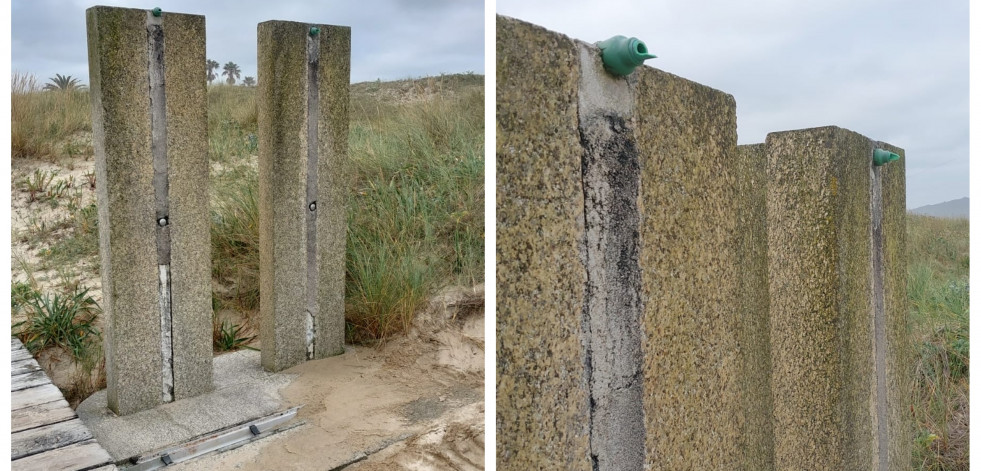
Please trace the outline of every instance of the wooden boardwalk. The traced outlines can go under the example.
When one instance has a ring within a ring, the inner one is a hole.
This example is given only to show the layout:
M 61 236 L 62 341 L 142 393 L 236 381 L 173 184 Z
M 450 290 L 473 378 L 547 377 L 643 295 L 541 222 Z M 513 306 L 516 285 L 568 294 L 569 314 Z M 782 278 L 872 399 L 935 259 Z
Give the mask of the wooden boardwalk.
M 61 393 L 18 339 L 12 338 L 11 442 L 12 470 L 91 470 L 100 471 L 116 469 L 109 454 L 94 440 L 90 432 L 78 418 Z

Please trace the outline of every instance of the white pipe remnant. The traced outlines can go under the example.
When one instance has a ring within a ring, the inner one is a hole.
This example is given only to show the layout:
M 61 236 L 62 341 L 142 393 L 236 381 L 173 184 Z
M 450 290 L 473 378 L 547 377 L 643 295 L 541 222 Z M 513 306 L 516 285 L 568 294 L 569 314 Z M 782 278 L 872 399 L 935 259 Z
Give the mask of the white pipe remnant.
M 160 287 L 160 308 L 161 330 L 162 376 L 162 397 L 164 402 L 172 402 L 174 385 L 173 362 L 172 323 L 170 286 L 170 267 L 167 265 L 159 265 Z

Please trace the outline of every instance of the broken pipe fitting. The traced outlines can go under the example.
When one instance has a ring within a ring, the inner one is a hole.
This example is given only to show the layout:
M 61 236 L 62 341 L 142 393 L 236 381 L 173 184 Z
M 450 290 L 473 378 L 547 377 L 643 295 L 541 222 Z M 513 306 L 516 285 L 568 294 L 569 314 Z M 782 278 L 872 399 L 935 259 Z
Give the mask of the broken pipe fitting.
M 645 43 L 636 38 L 629 38 L 619 35 L 600 42 L 596 44 L 601 50 L 601 56 L 606 70 L 610 73 L 617 76 L 624 76 L 630 74 L 637 66 L 642 65 L 645 60 L 658 57 L 649 53 Z

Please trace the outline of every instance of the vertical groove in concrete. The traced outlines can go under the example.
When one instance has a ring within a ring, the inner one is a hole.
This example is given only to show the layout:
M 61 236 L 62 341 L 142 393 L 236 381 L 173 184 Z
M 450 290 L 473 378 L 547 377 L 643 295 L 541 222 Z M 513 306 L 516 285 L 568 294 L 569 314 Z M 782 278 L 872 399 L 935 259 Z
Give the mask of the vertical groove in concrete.
M 638 216 L 639 166 L 631 122 L 633 101 L 627 80 L 612 77 L 603 70 L 596 47 L 579 44 L 581 78 L 578 91 L 578 123 L 582 157 L 585 241 L 583 260 L 587 274 L 583 312 L 583 333 L 590 404 L 589 430 L 591 463 L 594 471 L 643 469 L 645 433 L 640 372 L 640 274 L 638 262 Z
M 317 242 L 317 213 L 319 143 L 318 139 L 319 109 L 319 91 L 318 76 L 320 45 L 320 37 L 308 35 L 306 40 L 307 50 L 307 79 L 306 83 L 307 113 L 307 175 L 306 179 L 307 221 L 307 259 L 306 270 L 307 274 L 306 351 L 307 359 L 314 359 L 316 352 L 316 341 L 317 319 L 319 311 L 318 293 L 319 281 Z
M 876 385 L 875 405 L 876 409 L 878 471 L 889 470 L 888 457 L 888 444 L 889 440 L 888 427 L 888 400 L 886 370 L 886 335 L 884 301 L 884 284 L 882 210 L 882 185 L 880 168 L 871 165 L 871 233 L 873 318 L 874 332 L 873 338 Z
M 158 259 L 161 327 L 161 366 L 162 400 L 170 403 L 173 399 L 174 378 L 173 365 L 173 355 L 170 260 L 171 256 L 169 213 L 169 182 L 168 175 L 166 105 L 164 50 L 164 34 L 161 17 L 153 16 L 152 12 L 147 12 L 148 51 L 149 55 L 148 66 L 150 104 L 151 150 L 153 162 L 153 180 L 155 207 L 157 254 Z

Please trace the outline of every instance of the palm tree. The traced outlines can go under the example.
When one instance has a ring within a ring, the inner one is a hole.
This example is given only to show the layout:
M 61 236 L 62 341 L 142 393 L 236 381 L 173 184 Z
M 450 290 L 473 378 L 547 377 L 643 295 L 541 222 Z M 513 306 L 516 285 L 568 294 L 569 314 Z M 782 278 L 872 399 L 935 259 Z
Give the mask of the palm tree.
M 209 84 L 213 82 L 217 77 L 214 72 L 220 67 L 220 64 L 216 61 L 208 59 L 206 63 L 208 72 L 208 80 Z
M 230 85 L 234 85 L 236 79 L 240 77 L 241 72 L 238 65 L 233 62 L 228 62 L 223 66 L 223 70 L 222 75 L 225 75 L 227 77 L 226 82 Z
M 66 91 L 81 90 L 86 87 L 80 83 L 79 79 L 71 77 L 70 75 L 62 76 L 57 73 L 55 77 L 49 78 L 50 82 L 43 87 L 44 90 L 55 90 Z
M 254 77 L 248 76 L 247 75 L 244 79 L 243 84 L 248 87 L 253 87 L 256 83 Z

